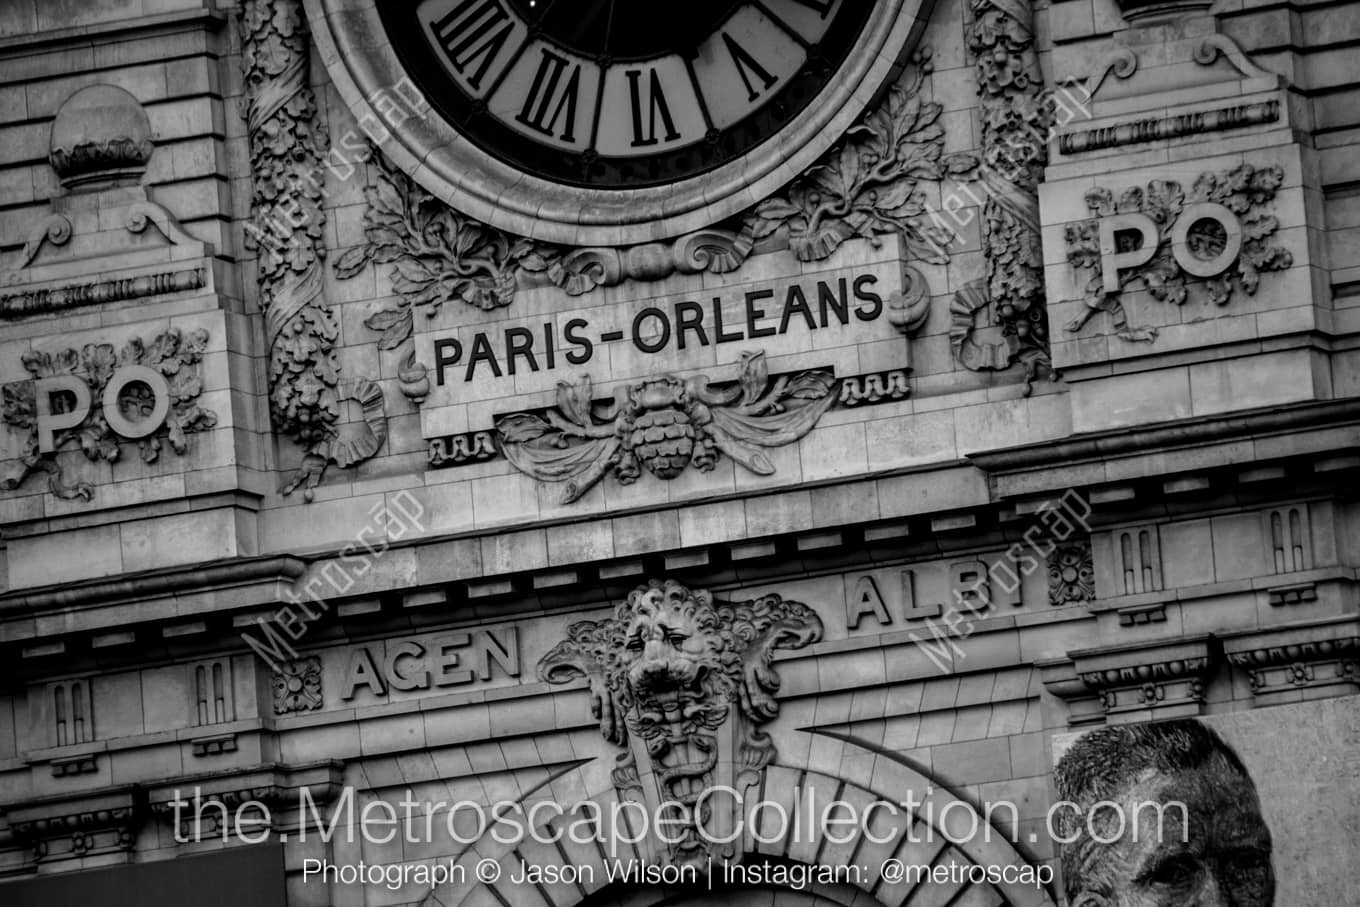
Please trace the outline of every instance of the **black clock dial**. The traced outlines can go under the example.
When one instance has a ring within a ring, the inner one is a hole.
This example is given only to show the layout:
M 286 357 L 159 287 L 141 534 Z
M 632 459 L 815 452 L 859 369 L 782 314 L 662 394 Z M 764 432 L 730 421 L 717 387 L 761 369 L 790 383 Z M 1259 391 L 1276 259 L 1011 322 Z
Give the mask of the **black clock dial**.
M 791 122 L 828 83 L 858 38 L 873 5 L 861 0 L 686 0 L 682 3 L 630 0 L 426 0 L 378 5 L 385 28 L 404 65 L 442 117 L 484 151 L 529 174 L 564 184 L 602 188 L 629 188 L 657 185 L 700 175 L 752 151 Z
M 608 56 L 616 60 L 653 58 L 677 51 L 694 50 L 726 21 L 740 3 L 736 0 L 687 0 L 683 2 L 659 2 L 655 0 L 511 0 L 511 4 L 523 19 L 550 35 L 562 46 L 590 57 Z

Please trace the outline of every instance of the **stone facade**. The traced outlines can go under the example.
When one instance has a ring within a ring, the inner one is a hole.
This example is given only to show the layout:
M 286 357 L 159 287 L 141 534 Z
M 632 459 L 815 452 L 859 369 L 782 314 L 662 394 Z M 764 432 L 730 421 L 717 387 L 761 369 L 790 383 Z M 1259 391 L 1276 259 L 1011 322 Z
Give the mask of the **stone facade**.
M 438 172 L 435 115 L 410 82 L 380 97 L 361 88 L 397 60 L 348 0 L 11 0 L 0 5 L 0 894 L 36 898 L 80 869 L 116 888 L 149 864 L 270 841 L 264 888 L 289 905 L 660 903 L 661 887 L 605 879 L 609 853 L 592 843 L 508 843 L 448 827 L 417 840 L 346 836 L 369 810 L 445 801 L 655 806 L 718 784 L 795 809 L 806 798 L 864 803 L 917 794 L 916 822 L 937 838 L 777 834 L 715 808 L 703 814 L 734 836 L 724 843 L 643 837 L 624 852 L 659 865 L 864 866 L 857 881 L 726 889 L 722 903 L 1065 904 L 1070 880 L 910 883 L 883 877 L 884 862 L 1056 872 L 1054 764 L 1091 729 L 1195 718 L 1224 737 L 1254 777 L 1272 837 L 1278 903 L 1360 903 L 1346 860 L 1360 817 L 1353 751 L 1360 739 L 1360 513 L 1354 498 L 1360 436 L 1360 8 L 1350 3 L 1301 5 L 977 0 L 875 4 L 877 53 L 817 124 L 797 170 L 764 161 L 746 191 L 642 225 L 562 227 L 559 198 L 544 198 L 541 224 L 514 202 L 489 215 L 466 176 Z M 309 872 L 309 864 L 458 865 L 466 875 L 442 884 L 347 884 Z M 475 876 L 479 864 L 595 867 L 594 877 L 517 887 Z M 203 822 L 174 805 L 198 791 Z M 946 835 L 967 819 L 996 834 Z

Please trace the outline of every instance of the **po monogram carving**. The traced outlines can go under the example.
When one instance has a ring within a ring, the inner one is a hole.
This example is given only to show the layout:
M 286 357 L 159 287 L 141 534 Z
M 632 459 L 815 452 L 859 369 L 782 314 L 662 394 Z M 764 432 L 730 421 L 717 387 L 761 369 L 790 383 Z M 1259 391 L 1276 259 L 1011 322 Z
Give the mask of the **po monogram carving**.
M 143 462 L 155 462 L 166 442 L 177 455 L 186 452 L 189 433 L 208 430 L 217 424 L 217 415 L 197 405 L 204 388 L 199 368 L 208 340 L 208 332 L 201 330 L 184 335 L 177 329 L 157 335 L 149 345 L 135 337 L 118 350 L 111 344 L 87 344 L 82 348 L 48 353 L 30 350 L 21 360 L 33 378 L 3 386 L 3 422 L 26 434 L 19 459 L 0 462 L 0 488 L 12 491 L 36 470 L 49 473 L 52 493 L 64 499 L 91 499 L 93 492 L 89 484 L 66 481 L 55 453 L 74 441 L 90 461 L 115 462 L 121 457 L 121 440 L 137 439 Z
M 1220 306 L 1228 304 L 1236 288 L 1254 296 L 1262 273 L 1290 268 L 1292 253 L 1271 241 L 1280 226 L 1277 218 L 1260 210 L 1274 198 L 1285 174 L 1278 165 L 1258 169 L 1245 163 L 1225 173 L 1202 173 L 1187 193 L 1179 182 L 1158 180 L 1127 190 L 1116 200 L 1108 188 L 1094 188 L 1086 194 L 1086 204 L 1094 218 L 1067 226 L 1068 259 L 1077 271 L 1092 273 L 1085 287 L 1085 312 L 1066 326 L 1069 332 L 1079 332 L 1096 312 L 1109 311 L 1116 335 L 1127 341 L 1152 341 L 1158 336 L 1157 328 L 1131 326 L 1119 295 L 1140 279 L 1153 299 L 1181 306 L 1187 300 L 1187 276 L 1201 282 L 1209 300 Z
M 707 590 L 692 590 L 673 580 L 653 580 L 633 591 L 608 620 L 575 622 L 568 630 L 568 636 L 538 663 L 538 677 L 549 683 L 564 683 L 583 676 L 589 683 L 593 711 L 606 741 L 629 750 L 620 756 L 612 777 L 619 790 L 642 790 L 637 758 L 649 759 L 661 798 L 694 807 L 703 791 L 723 783 L 736 787 L 755 782 L 775 756 L 774 741 L 760 729 L 779 713 L 774 696 L 781 682 L 771 660 L 777 649 L 799 649 L 820 640 L 823 627 L 819 618 L 808 606 L 773 595 L 740 602 L 717 601 Z M 677 862 L 693 862 L 717 855 L 692 826 L 670 853 Z M 690 815 L 689 820 L 712 828 L 710 815 Z
M 689 464 L 702 471 L 713 470 L 721 451 L 757 474 L 771 475 L 775 468 L 760 449 L 790 444 L 807 434 L 837 398 L 831 393 L 835 380 L 828 371 L 811 371 L 770 380 L 763 352 L 743 353 L 738 380 L 723 388 L 711 387 L 705 375 L 684 379 L 666 374 L 620 388 L 612 405 L 601 411 L 595 408 L 590 377 L 583 375 L 577 384 L 558 383 L 558 407 L 541 414 L 519 413 L 498 419 L 495 427 L 508 460 L 519 470 L 544 481 L 567 483 L 562 503 L 575 502 L 611 468 L 621 483 L 630 484 L 638 478 L 641 466 L 660 479 L 675 479 Z

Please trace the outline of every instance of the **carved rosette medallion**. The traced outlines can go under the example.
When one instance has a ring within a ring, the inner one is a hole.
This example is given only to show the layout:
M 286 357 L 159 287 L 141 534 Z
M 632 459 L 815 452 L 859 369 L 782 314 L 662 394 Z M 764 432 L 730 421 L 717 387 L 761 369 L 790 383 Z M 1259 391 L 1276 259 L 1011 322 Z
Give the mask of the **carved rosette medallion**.
M 321 663 L 319 657 L 309 656 L 282 663 L 273 674 L 273 694 L 274 714 L 281 715 L 320 710 L 323 704 Z
M 713 387 L 702 374 L 685 379 L 665 374 L 618 388 L 613 402 L 597 408 L 588 375 L 574 384 L 558 383 L 557 406 L 540 414 L 518 413 L 496 420 L 497 436 L 508 460 L 516 469 L 543 481 L 566 483 L 562 503 L 577 501 L 611 468 L 620 483 L 631 484 L 644 468 L 663 481 L 675 478 L 691 465 L 701 471 L 712 471 L 721 452 L 757 474 L 772 475 L 775 467 L 761 450 L 793 443 L 808 433 L 837 398 L 832 392 L 835 380 L 829 371 L 810 371 L 770 380 L 763 353 L 743 353 L 738 380 L 723 387 Z
M 1085 311 L 1065 328 L 1072 333 L 1080 331 L 1097 312 L 1109 312 L 1116 336 L 1127 341 L 1153 341 L 1159 333 L 1156 327 L 1131 325 L 1120 295 L 1140 283 L 1155 301 L 1182 306 L 1192 286 L 1218 306 L 1228 305 L 1237 289 L 1254 296 L 1263 273 L 1288 269 L 1294 263 L 1290 251 L 1273 242 L 1281 224 L 1263 208 L 1272 202 L 1285 176 L 1279 164 L 1260 168 L 1245 163 L 1227 172 L 1203 172 L 1187 191 L 1179 182 L 1158 180 L 1125 190 L 1117 198 L 1108 188 L 1094 187 L 1084 197 L 1092 218 L 1066 226 L 1067 258 L 1078 274 L 1089 274 L 1084 297 Z M 1120 268 L 1121 259 L 1130 263 Z
M 187 451 L 189 434 L 210 429 L 217 424 L 217 415 L 197 404 L 204 388 L 200 368 L 209 337 L 206 330 L 184 333 L 172 328 L 147 343 L 135 337 L 118 350 L 108 342 L 53 352 L 29 351 L 21 361 L 33 378 L 3 385 L 3 422 L 22 435 L 19 457 L 0 461 L 0 490 L 14 490 L 38 470 L 49 474 L 52 493 L 64 499 L 93 498 L 90 485 L 65 478 L 57 457 L 62 448 L 77 445 L 89 460 L 113 463 L 122 457 L 122 444 L 136 440 L 143 462 L 155 462 L 166 445 L 179 456 Z
M 539 679 L 556 684 L 586 678 L 602 735 L 609 743 L 624 748 L 612 777 L 621 795 L 696 807 L 703 792 L 722 784 L 739 790 L 757 782 L 775 755 L 774 741 L 760 729 L 779 713 L 775 696 L 781 682 L 771 659 L 776 650 L 801 648 L 821 640 L 822 622 L 809 606 L 773 595 L 740 602 L 718 601 L 706 590 L 690 589 L 673 580 L 653 580 L 631 592 L 608 619 L 571 624 L 567 637 L 538 663 Z M 720 814 L 713 802 L 728 803 L 731 798 L 711 797 L 686 817 L 691 827 L 667 854 L 673 862 L 695 864 L 735 856 L 733 847 L 712 842 L 730 834 L 737 817 Z M 699 822 L 709 834 L 700 836 Z
M 1093 561 L 1090 540 L 1080 540 L 1057 545 L 1049 557 L 1049 601 L 1052 606 L 1091 603 L 1095 598 Z

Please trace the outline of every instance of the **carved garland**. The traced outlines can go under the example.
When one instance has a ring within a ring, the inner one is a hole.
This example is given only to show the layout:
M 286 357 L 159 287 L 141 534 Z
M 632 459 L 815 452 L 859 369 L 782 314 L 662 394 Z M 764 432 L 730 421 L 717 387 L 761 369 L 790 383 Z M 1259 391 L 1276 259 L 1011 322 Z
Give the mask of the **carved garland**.
M 373 456 L 387 435 L 380 388 L 365 377 L 342 382 L 335 351 L 338 329 L 335 313 L 322 296 L 321 259 L 325 256 L 322 155 L 326 139 L 309 81 L 309 37 L 299 0 L 245 0 L 240 19 L 245 87 L 245 102 L 254 184 L 251 222 L 246 231 L 246 245 L 258 254 L 257 268 L 261 305 L 265 312 L 270 354 L 270 404 L 275 427 L 307 447 L 302 467 L 285 488 L 285 495 L 301 485 L 308 500 L 330 461 L 345 468 Z M 365 421 L 351 425 L 339 425 L 341 400 L 354 399 L 363 409 Z
M 517 469 L 542 481 L 566 483 L 562 503 L 575 502 L 610 469 L 623 485 L 637 480 L 641 466 L 660 479 L 674 479 L 690 465 L 701 471 L 712 471 L 721 451 L 757 474 L 772 475 L 774 467 L 762 450 L 791 443 L 808 433 L 835 400 L 833 375 L 824 371 L 808 371 L 771 382 L 763 353 L 743 353 L 739 378 L 727 387 L 714 388 L 703 375 L 683 379 L 668 374 L 620 387 L 613 403 L 600 411 L 594 404 L 591 379 L 583 375 L 577 384 L 558 383 L 557 408 L 542 414 L 518 413 L 497 420 L 496 427 L 506 457 Z
M 87 344 L 79 350 L 69 349 L 52 353 L 33 351 L 23 354 L 22 363 L 33 379 L 9 383 L 3 386 L 3 423 L 26 434 L 19 459 L 0 461 L 0 489 L 13 490 L 37 470 L 49 473 L 51 492 L 62 499 L 92 499 L 93 491 L 87 483 L 67 481 L 54 453 L 39 450 L 37 379 L 74 378 L 88 386 L 90 405 L 86 417 L 75 427 L 56 432 L 52 440 L 53 451 L 75 442 L 90 461 L 116 462 L 121 456 L 120 438 L 106 418 L 103 400 L 105 389 L 117 368 L 141 365 L 164 377 L 168 404 L 163 421 L 151 434 L 137 440 L 143 462 L 155 462 L 166 443 L 177 455 L 186 452 L 188 433 L 211 429 L 217 422 L 216 414 L 197 405 L 204 386 L 197 366 L 202 361 L 209 334 L 201 329 L 184 336 L 176 328 L 155 337 L 149 345 L 134 337 L 117 352 L 112 344 Z M 158 405 L 155 392 L 143 382 L 131 382 L 122 387 L 116 407 L 125 417 L 135 413 L 138 420 L 153 416 Z M 57 406 L 69 406 L 61 394 L 52 395 Z
M 974 281 L 958 292 L 952 305 L 951 339 L 956 360 L 970 370 L 1004 369 L 1018 361 L 1025 365 L 1027 388 L 1042 370 L 1053 374 L 1048 349 L 1048 329 L 1044 298 L 1043 265 L 1037 187 L 1047 160 L 1047 143 L 1052 117 L 1052 99 L 1043 88 L 1036 55 L 1033 7 L 1025 0 L 971 0 L 973 19 L 967 30 L 968 47 L 974 55 L 981 109 L 983 160 L 977 175 L 988 192 L 983 205 L 983 245 L 986 261 L 986 278 Z M 998 339 L 984 339 L 983 326 L 997 329 Z

